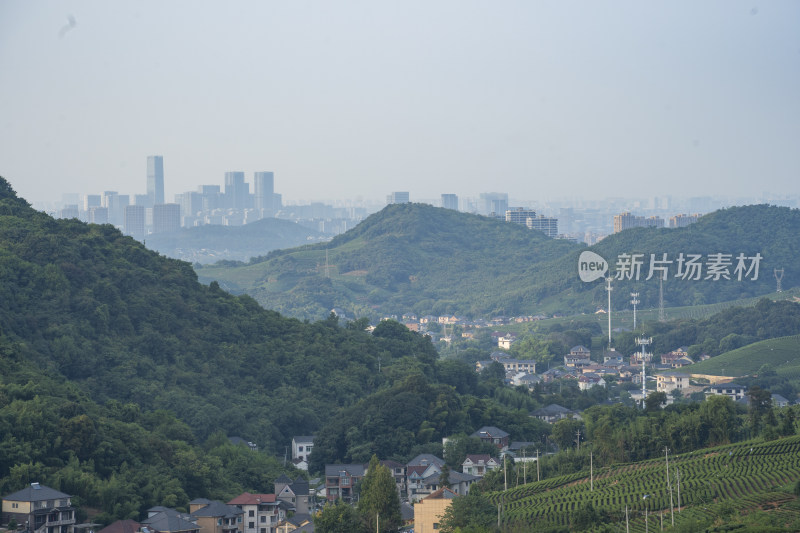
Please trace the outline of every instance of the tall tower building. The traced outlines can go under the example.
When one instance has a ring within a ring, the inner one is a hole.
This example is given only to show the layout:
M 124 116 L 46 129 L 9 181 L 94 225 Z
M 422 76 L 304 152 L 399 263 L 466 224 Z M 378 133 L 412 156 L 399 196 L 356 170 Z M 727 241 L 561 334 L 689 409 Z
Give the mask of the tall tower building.
M 153 205 L 165 203 L 164 194 L 164 181 L 163 156 L 148 156 L 147 161 L 147 194 L 151 199 L 152 203 L 149 207 Z
M 228 208 L 243 209 L 247 207 L 247 201 L 249 194 L 249 184 L 244 183 L 244 172 L 238 171 L 225 173 L 225 195 Z
M 274 209 L 274 172 L 254 172 L 254 207 L 258 210 L 266 210 L 270 212 Z

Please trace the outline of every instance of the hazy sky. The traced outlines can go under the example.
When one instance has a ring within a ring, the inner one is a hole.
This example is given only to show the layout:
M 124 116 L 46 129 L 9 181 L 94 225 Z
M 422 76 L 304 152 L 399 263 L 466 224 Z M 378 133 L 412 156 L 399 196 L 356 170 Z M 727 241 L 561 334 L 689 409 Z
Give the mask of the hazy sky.
M 410 190 L 412 201 L 452 192 L 467 197 L 490 191 L 508 192 L 514 198 L 531 198 L 728 194 L 800 194 L 800 1 L 736 1 L 448 1 L 151 1 L 1 0 L 0 5 L 0 173 L 28 201 L 56 200 L 65 192 L 146 192 L 146 155 L 163 154 L 167 198 L 202 184 L 223 184 L 225 171 L 242 170 L 251 183 L 253 171 L 274 170 L 276 187 L 286 202 L 355 197 L 382 199 L 391 191 Z

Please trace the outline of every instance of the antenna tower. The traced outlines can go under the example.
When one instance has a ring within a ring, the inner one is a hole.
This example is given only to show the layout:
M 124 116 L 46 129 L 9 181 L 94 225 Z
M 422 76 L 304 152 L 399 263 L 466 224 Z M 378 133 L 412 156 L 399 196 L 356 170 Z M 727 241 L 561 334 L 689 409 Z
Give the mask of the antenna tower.
M 777 269 L 774 269 L 774 274 L 776 279 L 777 285 L 776 292 L 782 292 L 782 279 L 784 274 L 784 270 L 783 268 L 779 269 L 775 268 Z
M 652 343 L 652 338 L 638 337 L 640 338 L 636 338 L 636 344 L 640 346 L 641 350 L 640 355 L 642 362 L 642 409 L 645 405 L 646 393 L 646 364 L 647 356 L 650 355 L 646 351 L 645 347 Z
M 638 292 L 633 292 L 631 293 L 630 293 L 632 298 L 631 303 L 633 306 L 633 329 L 635 332 L 636 326 L 636 308 L 637 304 L 641 303 L 639 299 L 638 300 L 639 294 Z
M 658 317 L 660 322 L 664 322 L 665 320 L 664 310 L 663 287 L 663 278 L 660 278 L 659 285 L 659 313 Z

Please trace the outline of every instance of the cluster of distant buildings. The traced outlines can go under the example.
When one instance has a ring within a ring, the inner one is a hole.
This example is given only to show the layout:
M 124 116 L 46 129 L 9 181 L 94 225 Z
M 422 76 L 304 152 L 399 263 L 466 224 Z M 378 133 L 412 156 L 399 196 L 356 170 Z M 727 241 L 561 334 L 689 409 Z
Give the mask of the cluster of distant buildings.
M 274 171 L 254 171 L 249 183 L 243 171 L 225 172 L 223 185 L 201 185 L 195 190 L 176 194 L 170 202 L 165 197 L 164 189 L 165 177 L 163 155 L 147 156 L 146 192 L 142 194 L 123 194 L 116 191 L 105 191 L 100 194 L 66 194 L 53 214 L 60 218 L 76 218 L 91 223 L 115 225 L 125 233 L 141 240 L 151 233 L 173 232 L 182 227 L 209 225 L 241 225 L 270 217 L 288 219 L 315 230 L 332 235 L 342 233 L 355 226 L 370 213 L 381 209 L 380 205 L 349 205 L 338 207 L 318 202 L 305 205 L 284 205 L 282 195 L 275 192 Z M 641 203 L 619 199 L 607 203 L 605 207 L 590 205 L 578 207 L 552 207 L 547 210 L 560 212 L 559 217 L 543 215 L 530 207 L 510 207 L 508 193 L 488 192 L 475 197 L 461 197 L 452 193 L 442 194 L 438 200 L 419 200 L 449 209 L 477 214 L 522 225 L 540 231 L 552 238 L 564 238 L 592 245 L 609 233 L 612 210 L 621 205 Z M 647 217 L 633 215 L 627 211 L 614 216 L 614 231 L 641 226 L 665 227 L 665 219 L 659 214 Z M 699 215 L 682 214 L 669 219 L 669 227 L 682 227 L 695 221 Z M 386 196 L 386 204 L 411 202 L 409 191 L 395 191 Z M 708 206 L 709 211 L 715 204 L 711 199 L 695 199 L 690 206 Z M 657 208 L 660 214 L 669 202 L 656 199 L 651 211 Z

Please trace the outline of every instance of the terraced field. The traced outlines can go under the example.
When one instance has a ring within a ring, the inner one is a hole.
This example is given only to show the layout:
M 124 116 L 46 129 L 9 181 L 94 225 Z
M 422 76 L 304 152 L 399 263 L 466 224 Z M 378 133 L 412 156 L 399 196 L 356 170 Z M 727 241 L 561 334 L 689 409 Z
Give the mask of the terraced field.
M 800 507 L 796 498 L 786 487 L 800 480 L 800 435 L 768 442 L 753 441 L 703 450 L 670 458 L 670 479 L 676 526 L 691 519 L 720 517 L 731 511 L 766 510 L 780 514 L 782 522 L 800 524 Z M 671 523 L 670 506 L 670 491 L 666 479 L 666 461 L 662 458 L 639 463 L 618 465 L 594 471 L 594 489 L 590 490 L 589 473 L 545 480 L 490 495 L 491 501 L 502 508 L 503 521 L 507 524 L 536 524 L 540 526 L 568 526 L 573 513 L 590 503 L 595 509 L 606 511 L 614 522 L 625 528 L 625 511 L 627 506 L 630 532 L 645 532 L 645 516 L 647 512 L 650 531 L 656 531 L 663 513 L 664 525 Z

